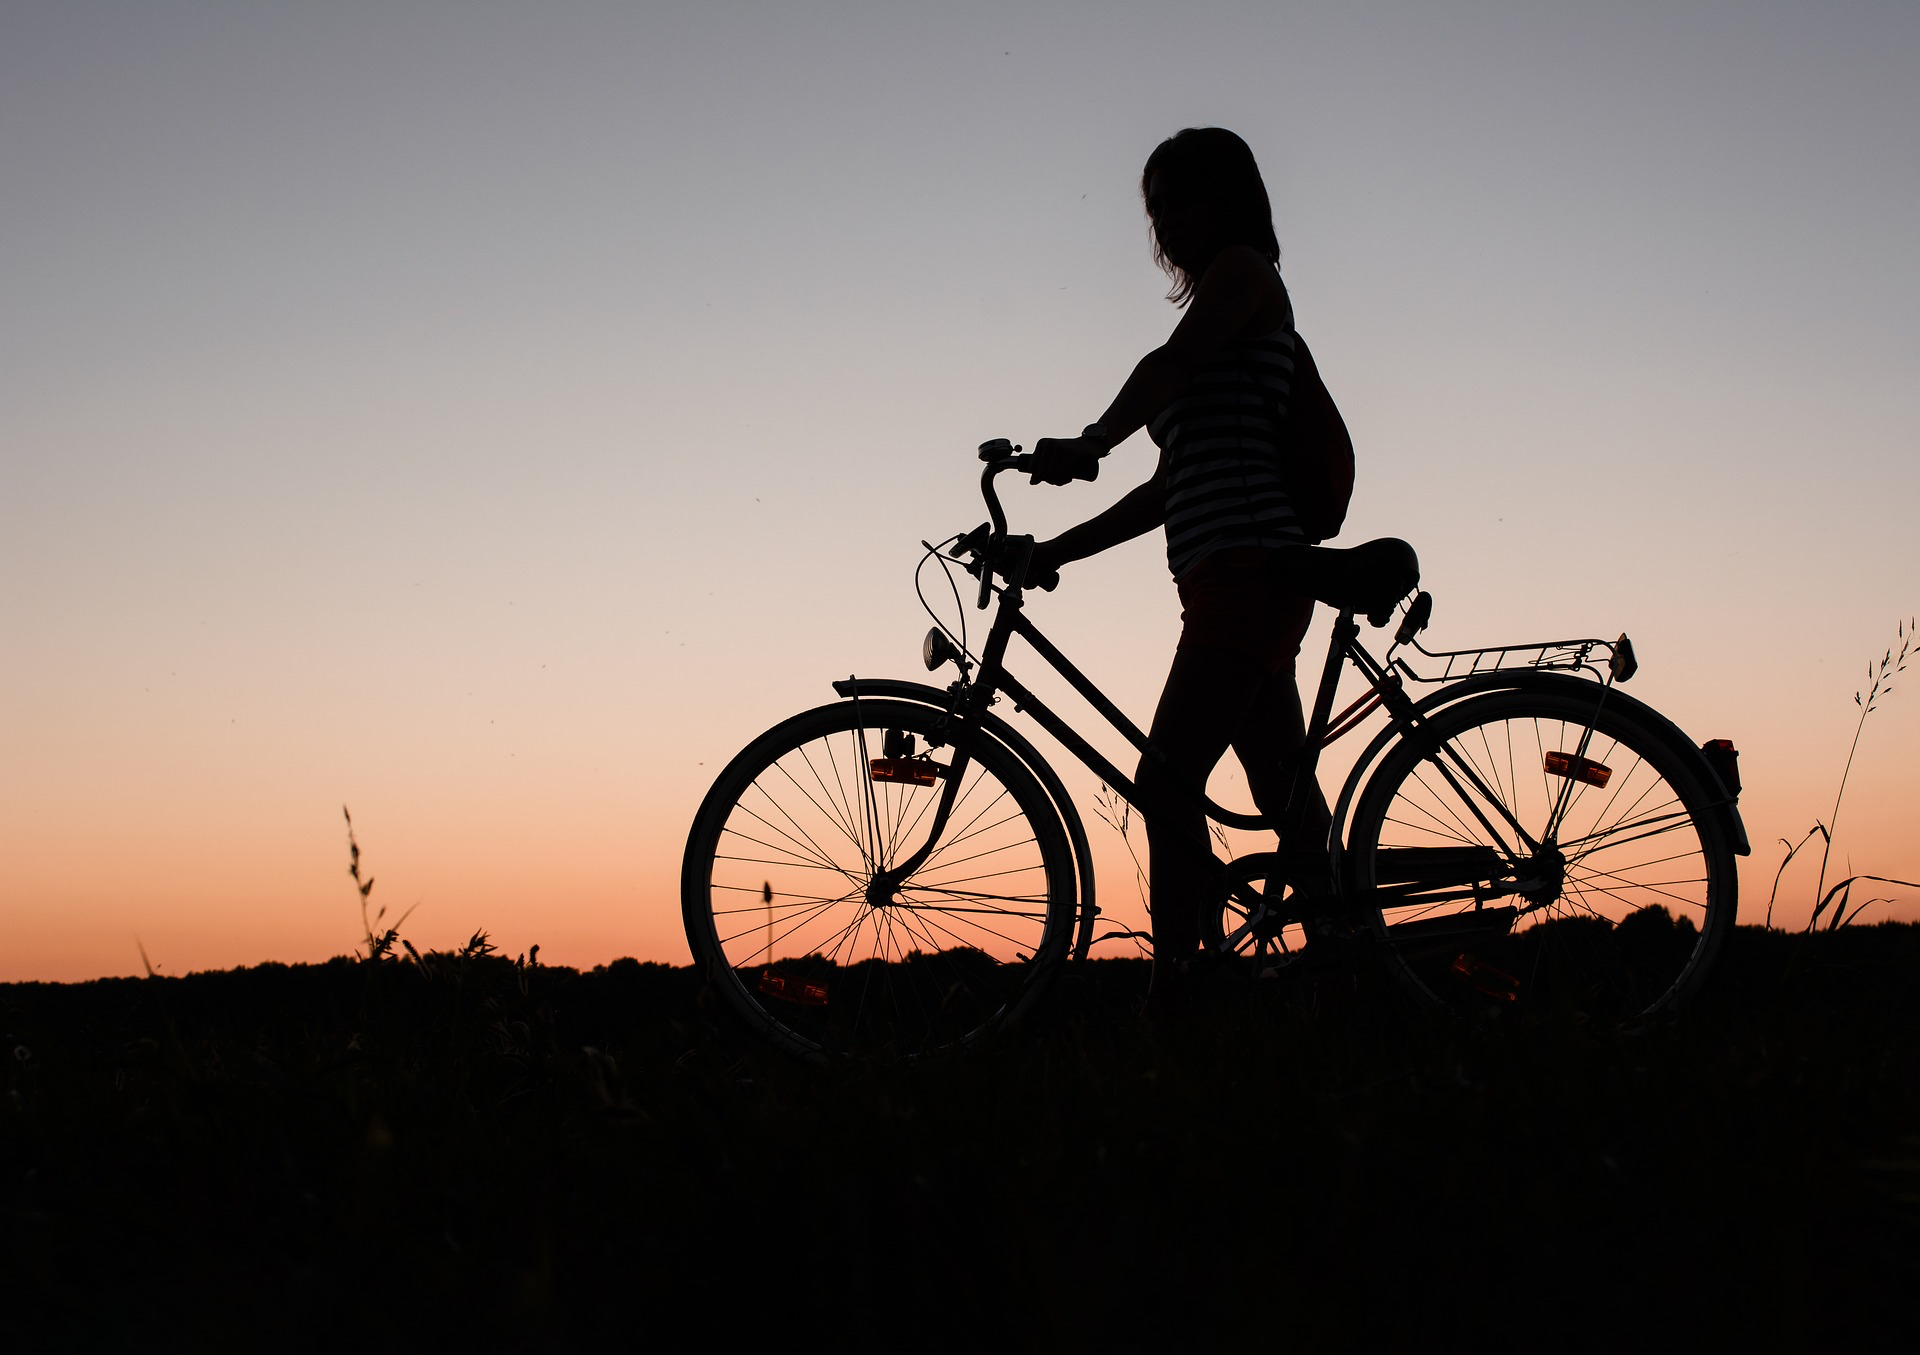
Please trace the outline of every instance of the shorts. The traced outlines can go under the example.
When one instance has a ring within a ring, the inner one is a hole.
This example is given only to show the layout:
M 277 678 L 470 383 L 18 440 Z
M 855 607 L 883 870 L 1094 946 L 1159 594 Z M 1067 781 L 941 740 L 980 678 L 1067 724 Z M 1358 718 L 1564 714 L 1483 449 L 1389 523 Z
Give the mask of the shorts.
M 1271 675 L 1292 675 L 1300 646 L 1311 619 L 1314 600 L 1285 581 L 1274 551 L 1258 546 L 1220 548 L 1209 553 L 1176 583 L 1182 606 L 1182 630 L 1176 648 L 1207 650 L 1245 655 Z

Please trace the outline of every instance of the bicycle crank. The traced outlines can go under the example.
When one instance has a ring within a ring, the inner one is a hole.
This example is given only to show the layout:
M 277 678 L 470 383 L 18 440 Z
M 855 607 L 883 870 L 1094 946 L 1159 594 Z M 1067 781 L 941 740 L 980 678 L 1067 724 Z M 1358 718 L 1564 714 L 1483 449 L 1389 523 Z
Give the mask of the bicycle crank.
M 1202 942 L 1210 954 L 1247 965 L 1255 979 L 1272 977 L 1302 956 L 1306 935 L 1293 894 L 1278 881 L 1281 859 L 1278 853 L 1254 853 L 1227 863 L 1214 881 L 1217 900 L 1204 909 L 1202 919 Z

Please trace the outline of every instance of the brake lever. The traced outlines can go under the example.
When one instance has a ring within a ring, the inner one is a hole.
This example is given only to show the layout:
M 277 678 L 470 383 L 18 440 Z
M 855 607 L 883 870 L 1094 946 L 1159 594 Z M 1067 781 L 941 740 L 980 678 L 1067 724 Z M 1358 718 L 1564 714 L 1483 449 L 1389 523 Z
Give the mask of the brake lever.
M 986 548 L 978 558 L 978 574 L 980 581 L 976 605 L 978 609 L 985 609 L 988 605 L 991 597 L 994 563 L 1005 543 L 1005 538 L 998 533 L 988 541 Z
M 972 554 L 977 559 L 983 555 L 991 536 L 992 528 L 990 523 L 982 523 L 976 528 L 958 538 L 947 552 L 950 558 L 961 560 L 967 554 Z
M 1028 584 L 1027 571 L 1035 542 L 1032 535 L 1023 535 L 1008 536 L 1002 544 L 1004 556 L 998 571 L 1008 582 L 1009 586 L 1024 587 Z

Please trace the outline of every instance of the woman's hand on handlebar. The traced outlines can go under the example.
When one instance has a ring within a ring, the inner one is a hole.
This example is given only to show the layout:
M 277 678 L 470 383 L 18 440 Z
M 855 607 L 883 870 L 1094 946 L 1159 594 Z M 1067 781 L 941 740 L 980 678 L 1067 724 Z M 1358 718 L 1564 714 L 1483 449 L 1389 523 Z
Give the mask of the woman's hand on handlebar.
M 1044 482 L 1055 485 L 1064 485 L 1075 479 L 1093 480 L 1097 478 L 1100 459 L 1106 455 L 1107 448 L 1091 438 L 1082 436 L 1073 438 L 1043 438 L 1038 440 L 1030 457 L 1031 485 Z
M 1026 577 L 1028 585 L 1050 591 L 1059 583 L 1059 569 L 1071 559 L 1058 548 L 1056 539 L 1034 542 L 1027 564 Z
M 1069 562 L 1064 553 L 1059 550 L 1057 543 L 1058 538 L 1046 540 L 1037 540 L 1032 549 L 1029 564 L 1029 572 L 1057 573 L 1061 566 Z
M 991 561 L 993 573 L 1013 584 L 1050 591 L 1059 584 L 1058 564 L 1065 562 L 1057 554 L 1047 555 L 1043 550 L 1044 544 L 1025 536 L 1014 536 L 1006 539 L 1004 549 Z M 971 563 L 966 566 L 970 573 L 979 574 L 979 563 Z

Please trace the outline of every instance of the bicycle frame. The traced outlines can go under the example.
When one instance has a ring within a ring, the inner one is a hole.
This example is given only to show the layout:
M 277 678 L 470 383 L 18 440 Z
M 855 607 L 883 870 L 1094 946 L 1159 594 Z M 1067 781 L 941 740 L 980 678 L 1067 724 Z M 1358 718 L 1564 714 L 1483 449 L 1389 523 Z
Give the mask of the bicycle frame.
M 1283 545 L 1270 562 L 1335 614 L 1301 744 L 1280 767 L 1254 767 L 1263 815 L 1218 805 L 1035 625 L 1023 603 L 1029 587 L 1051 588 L 1030 537 L 1010 535 L 992 484 L 997 473 L 1035 466 L 1001 441 L 982 446 L 990 524 L 926 549 L 944 565 L 964 561 L 992 615 L 975 640 L 937 614 L 922 655 L 930 671 L 955 663 L 947 684 L 853 677 L 832 684 L 845 700 L 798 713 L 752 741 L 719 774 L 696 814 L 682 869 L 682 910 L 691 948 L 738 1013 L 784 1046 L 820 1062 L 835 1051 L 963 1045 L 1027 1012 L 1063 961 L 1087 958 L 1096 926 L 1093 855 L 1077 807 L 1054 765 L 1064 751 L 1147 817 L 1160 850 L 1205 852 L 1200 940 L 1237 974 L 1269 978 L 1307 953 L 1310 970 L 1372 953 L 1420 999 L 1443 1007 L 1516 1001 L 1521 991 L 1636 1023 L 1667 1012 L 1699 982 L 1738 908 L 1735 857 L 1749 850 L 1738 816 L 1736 752 L 1725 739 L 1696 746 L 1667 719 L 1614 687 L 1633 673 L 1626 638 L 1434 652 L 1417 643 L 1433 599 L 1418 592 L 1385 642 L 1362 644 L 1357 615 L 1385 627 L 1417 585 L 1418 561 L 1408 543 L 1388 536 L 1345 550 Z M 1140 755 L 1139 770 L 1076 710 L 1071 721 L 1008 668 L 1017 636 Z M 1321 750 L 1362 727 L 1370 734 L 1329 815 L 1318 802 Z M 835 1005 L 794 998 L 789 978 L 845 971 L 862 977 Z M 1240 846 L 1202 823 L 1276 832 L 1281 846 L 1217 860 Z M 1060 745 L 1042 754 L 1030 726 L 994 709 L 1003 695 Z M 1012 926 L 966 920 L 967 931 L 916 918 L 994 912 Z M 726 920 L 756 911 L 750 897 L 766 907 L 766 938 Z M 1335 710 L 1348 663 L 1364 689 Z M 776 889 L 786 929 L 776 957 L 772 934 Z M 945 846 L 1012 824 L 955 856 Z M 868 987 L 885 1000 L 866 1025 Z M 1574 784 L 1614 789 L 1572 800 Z
M 1144 757 L 1159 757 L 1147 735 L 1058 649 L 1024 613 L 1026 563 L 1033 543 L 1030 537 L 1009 536 L 992 480 L 1007 465 L 994 463 L 982 475 L 982 489 L 992 516 L 991 537 L 980 553 L 980 606 L 998 597 L 994 618 L 971 675 L 966 672 L 946 690 L 945 707 L 958 722 L 980 725 L 1001 693 L 1128 802 L 1150 818 L 1135 779 L 1123 772 L 1006 668 L 1006 653 L 1016 634 Z M 1338 614 L 1301 754 L 1293 764 L 1282 824 L 1275 825 L 1265 815 L 1240 813 L 1217 804 L 1200 787 L 1187 792 L 1212 822 L 1247 830 L 1270 830 L 1297 850 L 1322 747 L 1358 728 L 1382 704 L 1396 720 L 1392 732 L 1403 732 L 1415 722 L 1413 702 L 1404 694 L 1401 676 L 1390 664 L 1375 659 L 1358 641 L 1359 628 L 1350 610 Z M 966 756 L 960 750 L 947 776 L 947 785 L 922 848 L 884 874 L 874 888 L 889 888 L 918 869 L 943 833 Z M 1336 716 L 1331 713 L 1343 666 L 1350 661 L 1368 682 L 1368 689 Z M 1011 562 L 1006 586 L 992 583 L 995 563 Z M 835 687 L 858 702 L 861 682 L 852 679 Z
M 1427 678 L 1394 655 L 1426 622 L 1424 601 L 1396 633 L 1382 660 L 1360 643 L 1355 611 L 1338 611 L 1300 752 L 1292 764 L 1282 823 L 1221 807 L 1199 787 L 1185 792 L 1214 823 L 1241 829 L 1276 831 L 1283 847 L 1274 881 L 1293 882 L 1295 862 L 1307 849 L 1300 839 L 1323 748 L 1361 726 L 1374 711 L 1384 707 L 1390 720 L 1355 761 L 1334 807 L 1324 848 L 1341 880 L 1342 824 L 1370 768 L 1390 746 L 1419 727 L 1436 708 L 1496 688 L 1547 685 L 1580 692 L 1594 702 L 1573 756 L 1582 756 L 1616 679 L 1630 675 L 1635 664 L 1625 635 L 1615 642 L 1587 639 L 1434 654 L 1414 643 L 1417 652 L 1446 664 L 1440 676 Z M 951 542 L 950 559 L 971 551 L 980 580 L 978 606 L 997 602 L 991 627 L 976 657 L 957 650 L 962 676 L 945 689 L 851 678 L 834 687 L 857 703 L 863 690 L 909 695 L 945 709 L 953 720 L 1011 744 L 1060 805 L 1084 867 L 1091 860 L 1065 788 L 1033 747 L 989 711 L 1001 693 L 1148 819 L 1152 813 L 1134 778 L 1120 769 L 1006 668 L 1007 649 L 1016 634 L 1145 758 L 1159 757 L 1148 736 L 1026 616 L 1023 604 L 1033 538 L 1009 534 L 992 479 L 1013 464 L 1000 459 L 987 465 L 980 482 L 992 519 L 984 541 L 979 531 Z M 1563 795 L 1539 838 L 1534 838 L 1458 751 L 1445 746 L 1433 764 L 1511 864 L 1538 852 L 1554 835 L 1567 802 Z M 873 890 L 887 891 L 919 869 L 945 830 L 966 764 L 965 747 L 957 747 L 926 841 L 913 855 L 874 877 Z M 1332 709 L 1344 668 L 1349 662 L 1367 682 L 1366 689 L 1336 715 Z M 1743 855 L 1747 844 L 1732 795 L 1720 803 Z M 1089 879 L 1084 888 L 1081 954 L 1096 910 Z M 1440 688 L 1417 702 L 1405 690 L 1408 679 Z M 1591 658 L 1598 648 L 1611 654 L 1604 675 Z M 1576 669 L 1592 674 L 1592 680 L 1569 676 Z M 1195 844 L 1212 859 L 1211 845 Z

